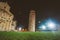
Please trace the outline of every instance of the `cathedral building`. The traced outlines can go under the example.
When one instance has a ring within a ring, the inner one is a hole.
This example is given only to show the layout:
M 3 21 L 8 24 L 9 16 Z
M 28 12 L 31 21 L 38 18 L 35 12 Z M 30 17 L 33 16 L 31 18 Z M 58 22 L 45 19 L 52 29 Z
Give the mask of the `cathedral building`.
M 7 2 L 0 2 L 0 31 L 8 31 L 15 30 L 16 25 L 16 21 L 13 20 L 14 16 L 10 11 L 10 7 Z

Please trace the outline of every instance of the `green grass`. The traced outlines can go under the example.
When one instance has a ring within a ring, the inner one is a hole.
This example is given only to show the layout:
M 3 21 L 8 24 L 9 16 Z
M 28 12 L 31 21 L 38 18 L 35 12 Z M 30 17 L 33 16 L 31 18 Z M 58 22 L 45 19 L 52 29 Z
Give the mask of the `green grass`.
M 56 32 L 57 33 L 47 32 L 0 32 L 0 40 L 60 40 L 60 34 Z

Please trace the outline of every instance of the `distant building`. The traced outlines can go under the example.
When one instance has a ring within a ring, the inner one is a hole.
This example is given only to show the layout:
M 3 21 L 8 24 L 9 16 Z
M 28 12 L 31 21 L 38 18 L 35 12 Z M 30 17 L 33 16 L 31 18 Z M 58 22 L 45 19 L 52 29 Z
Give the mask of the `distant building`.
M 29 16 L 29 27 L 28 28 L 30 32 L 35 32 L 35 15 L 36 17 L 35 12 L 36 14 L 35 10 L 31 10 Z
M 8 31 L 15 30 L 16 25 L 16 21 L 13 21 L 14 16 L 10 11 L 10 5 L 9 7 L 8 3 L 4 2 L 0 2 L 0 31 Z

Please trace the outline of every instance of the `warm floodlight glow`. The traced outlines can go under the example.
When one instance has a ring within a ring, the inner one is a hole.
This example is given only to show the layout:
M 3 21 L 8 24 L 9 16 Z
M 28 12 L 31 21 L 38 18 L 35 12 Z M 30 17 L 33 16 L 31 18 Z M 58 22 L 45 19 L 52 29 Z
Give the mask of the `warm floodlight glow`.
M 20 26 L 19 28 L 20 32 L 22 28 Z
M 43 25 L 42 28 L 44 31 L 46 28 L 46 26 Z

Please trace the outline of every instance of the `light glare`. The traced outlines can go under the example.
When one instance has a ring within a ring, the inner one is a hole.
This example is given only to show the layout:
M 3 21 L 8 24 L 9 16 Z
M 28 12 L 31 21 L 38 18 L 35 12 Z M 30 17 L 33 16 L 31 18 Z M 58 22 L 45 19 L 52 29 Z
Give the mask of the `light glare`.
M 46 26 L 43 25 L 42 28 L 44 31 L 46 28 Z
M 51 22 L 49 24 L 48 22 L 48 27 L 52 29 L 53 28 L 55 28 L 55 24 Z
M 19 28 L 20 32 L 22 28 L 20 26 Z

